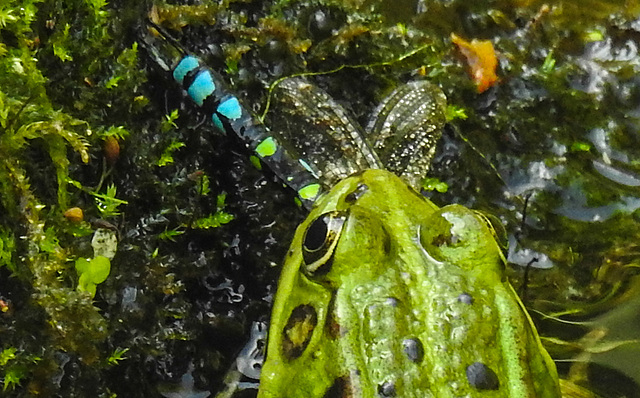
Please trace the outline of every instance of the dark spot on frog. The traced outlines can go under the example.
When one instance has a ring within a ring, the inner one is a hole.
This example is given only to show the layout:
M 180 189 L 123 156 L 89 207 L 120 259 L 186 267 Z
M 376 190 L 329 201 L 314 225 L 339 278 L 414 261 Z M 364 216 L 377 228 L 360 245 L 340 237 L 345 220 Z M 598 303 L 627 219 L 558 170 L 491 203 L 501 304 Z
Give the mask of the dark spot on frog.
M 498 390 L 499 386 L 499 380 L 497 375 L 491 368 L 480 362 L 475 362 L 467 367 L 466 372 L 467 379 L 471 386 L 479 390 Z
M 383 241 L 383 250 L 386 256 L 391 254 L 391 239 L 390 235 L 387 230 L 383 225 L 382 231 L 384 232 Z
M 325 331 L 329 338 L 333 340 L 337 339 L 337 338 L 346 334 L 347 330 L 342 328 L 341 327 L 336 318 L 335 297 L 335 293 L 332 297 L 328 307 L 328 311 L 325 323 Z
M 457 300 L 462 303 L 465 304 L 471 305 L 473 302 L 473 298 L 469 293 L 463 292 L 458 296 Z
M 325 398 L 351 398 L 356 396 L 350 377 L 344 376 L 336 379 L 323 396 Z
M 380 303 L 381 302 L 377 302 L 375 303 L 370 305 L 368 309 L 371 313 L 377 312 L 378 307 L 384 305 L 384 306 L 388 306 L 393 308 L 397 308 L 399 303 L 399 300 L 393 297 L 387 297 L 384 302 Z
M 317 324 L 317 313 L 314 307 L 310 305 L 304 304 L 296 307 L 292 312 L 283 330 L 282 352 L 284 357 L 290 360 L 300 357 L 304 352 L 312 336 Z
M 362 183 L 361 183 L 357 185 L 357 187 L 352 192 L 348 193 L 345 197 L 345 202 L 349 204 L 353 204 L 359 199 L 367 192 L 369 188 L 366 184 Z
M 424 348 L 421 342 L 418 338 L 409 338 L 403 340 L 403 350 L 408 359 L 415 363 L 419 363 L 422 362 L 424 355 Z
M 396 395 L 395 383 L 388 381 L 387 381 L 379 385 L 378 386 L 378 395 L 382 397 L 395 397 Z
M 208 114 L 213 114 L 217 109 L 220 102 L 216 97 L 215 95 L 208 95 L 210 96 L 206 97 L 201 108 L 202 108 L 203 113 Z

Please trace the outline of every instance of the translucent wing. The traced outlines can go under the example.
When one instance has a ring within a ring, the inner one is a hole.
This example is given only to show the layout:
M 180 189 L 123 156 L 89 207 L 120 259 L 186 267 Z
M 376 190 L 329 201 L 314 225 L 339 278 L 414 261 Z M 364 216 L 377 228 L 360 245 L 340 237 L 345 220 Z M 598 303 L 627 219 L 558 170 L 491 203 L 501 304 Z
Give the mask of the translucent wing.
M 274 108 L 280 109 L 281 119 L 271 120 L 272 130 L 278 133 L 282 141 L 295 148 L 299 157 L 305 160 L 323 183 L 330 187 L 342 179 L 358 171 L 373 168 L 382 168 L 382 164 L 364 136 L 362 128 L 347 111 L 323 90 L 304 79 L 298 77 L 284 80 L 276 87 Z
M 441 130 L 446 122 L 445 112 L 446 106 L 446 98 L 443 92 L 436 86 L 426 81 L 413 81 L 399 87 L 383 100 L 373 113 L 367 128 L 369 133 L 368 138 L 385 168 L 403 178 L 409 185 L 418 190 L 428 170 L 435 151 L 436 144 L 441 135 Z

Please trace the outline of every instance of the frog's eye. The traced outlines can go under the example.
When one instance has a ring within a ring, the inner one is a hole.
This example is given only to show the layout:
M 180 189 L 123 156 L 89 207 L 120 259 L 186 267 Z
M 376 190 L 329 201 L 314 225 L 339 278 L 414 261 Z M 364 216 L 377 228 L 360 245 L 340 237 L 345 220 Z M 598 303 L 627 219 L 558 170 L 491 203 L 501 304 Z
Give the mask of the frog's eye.
M 504 254 L 508 249 L 508 239 L 506 231 L 502 223 L 498 217 L 491 214 L 478 211 L 475 211 L 476 215 L 484 222 L 503 252 Z
M 310 224 L 305 233 L 303 240 L 302 250 L 304 262 L 303 271 L 309 276 L 320 273 L 324 274 L 328 272 L 331 267 L 332 256 L 338 241 L 346 219 L 348 214 L 343 211 L 332 211 L 321 215 Z
M 444 207 L 430 216 L 427 223 L 421 226 L 420 233 L 420 242 L 425 251 L 433 258 L 438 261 L 454 264 L 463 269 L 472 270 L 493 270 L 501 274 L 504 268 L 504 256 L 494 238 L 498 233 L 488 217 L 480 215 L 476 212 L 459 205 L 452 205 Z

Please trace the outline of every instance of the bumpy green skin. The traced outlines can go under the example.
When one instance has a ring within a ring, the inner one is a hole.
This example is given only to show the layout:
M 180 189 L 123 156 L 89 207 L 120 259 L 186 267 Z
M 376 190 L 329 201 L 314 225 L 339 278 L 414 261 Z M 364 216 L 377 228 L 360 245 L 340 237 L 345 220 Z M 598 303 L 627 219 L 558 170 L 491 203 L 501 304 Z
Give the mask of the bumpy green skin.
M 266 360 L 262 372 L 259 397 L 482 397 L 560 397 L 556 366 L 542 346 L 530 318 L 505 276 L 505 259 L 485 219 L 475 212 L 458 205 L 447 206 L 441 209 L 419 195 L 393 174 L 380 170 L 368 170 L 344 180 L 319 200 L 306 221 L 299 226 L 287 256 L 273 308 Z M 304 267 L 303 246 L 307 229 L 320 215 L 334 210 L 345 211 L 346 218 L 334 248 L 328 252 L 331 259 L 322 272 L 310 272 Z M 467 377 L 467 368 L 474 363 L 483 363 L 497 378 L 484 384 Z M 406 345 L 413 345 L 414 350 L 405 350 Z

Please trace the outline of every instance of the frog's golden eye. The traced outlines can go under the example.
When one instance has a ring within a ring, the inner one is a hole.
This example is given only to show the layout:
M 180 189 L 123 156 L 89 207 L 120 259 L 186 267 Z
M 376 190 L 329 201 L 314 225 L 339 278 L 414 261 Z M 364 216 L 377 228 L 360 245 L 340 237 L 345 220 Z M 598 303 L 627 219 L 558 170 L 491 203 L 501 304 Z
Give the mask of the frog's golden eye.
M 347 211 L 332 211 L 321 215 L 312 222 L 307 229 L 304 236 L 302 248 L 304 263 L 303 271 L 308 275 L 326 274 L 331 269 L 332 256 L 347 217 Z

